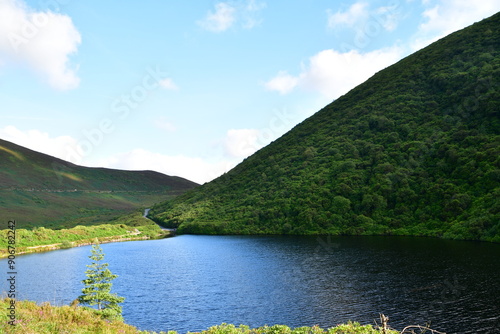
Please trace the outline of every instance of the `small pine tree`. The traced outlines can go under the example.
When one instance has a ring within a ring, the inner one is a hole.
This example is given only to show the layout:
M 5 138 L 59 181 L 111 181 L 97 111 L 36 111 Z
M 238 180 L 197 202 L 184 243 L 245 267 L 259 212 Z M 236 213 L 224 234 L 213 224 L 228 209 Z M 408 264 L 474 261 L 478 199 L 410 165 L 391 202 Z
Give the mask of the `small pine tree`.
M 81 281 L 85 286 L 82 290 L 82 294 L 77 298 L 80 304 L 93 306 L 97 305 L 97 312 L 106 318 L 110 318 L 122 320 L 122 307 L 118 304 L 123 302 L 124 298 L 120 297 L 116 294 L 111 292 L 112 285 L 111 281 L 117 277 L 117 275 L 112 274 L 108 268 L 109 264 L 103 262 L 104 254 L 102 249 L 98 244 L 94 244 L 89 257 L 92 261 L 85 273 L 88 278 Z

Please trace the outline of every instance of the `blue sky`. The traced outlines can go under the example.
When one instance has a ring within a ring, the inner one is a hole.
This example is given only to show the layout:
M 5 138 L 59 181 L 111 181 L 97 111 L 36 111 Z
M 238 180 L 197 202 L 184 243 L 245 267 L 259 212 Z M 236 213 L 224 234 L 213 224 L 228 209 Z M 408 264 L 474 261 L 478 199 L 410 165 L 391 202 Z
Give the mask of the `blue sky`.
M 443 36 L 494 14 L 500 10 L 500 0 L 486 0 L 479 2 L 460 0 L 382 0 L 350 1 L 304 0 L 162 1 L 28 0 L 0 0 L 0 138 L 82 165 L 141 170 L 147 169 L 184 177 L 200 183 L 206 182 L 226 172 L 249 155 L 279 137 L 294 126 L 375 73 Z

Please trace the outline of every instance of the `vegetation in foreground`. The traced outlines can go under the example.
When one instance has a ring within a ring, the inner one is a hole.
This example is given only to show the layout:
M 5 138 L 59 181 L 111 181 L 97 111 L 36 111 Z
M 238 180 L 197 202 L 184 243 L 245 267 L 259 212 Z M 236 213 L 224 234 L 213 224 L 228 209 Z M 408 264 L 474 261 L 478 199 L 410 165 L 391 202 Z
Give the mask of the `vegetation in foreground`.
M 42 227 L 38 227 L 31 230 L 27 229 L 16 229 L 16 254 L 30 253 L 65 248 L 69 248 L 84 245 L 92 244 L 96 241 L 101 243 L 148 239 L 157 239 L 171 236 L 171 232 L 162 229 L 152 221 L 143 217 L 141 211 L 136 211 L 131 214 L 119 218 L 106 224 L 87 226 L 80 225 L 72 228 L 55 230 Z M 0 258 L 8 256 L 8 230 L 0 230 Z
M 500 242 L 500 29 L 500 12 L 491 17 L 446 37 L 376 74 L 237 166 L 226 174 L 185 194 L 153 207 L 151 214 L 156 221 L 169 227 L 178 227 L 178 233 L 219 234 L 250 234 L 411 235 Z
M 0 332 L 11 334 L 58 334 L 62 333 L 75 334 L 113 334 L 117 333 L 130 334 L 154 334 L 154 332 L 140 331 L 135 327 L 116 320 L 107 320 L 96 314 L 96 310 L 81 307 L 69 306 L 53 306 L 47 303 L 39 305 L 31 301 L 16 301 L 15 306 L 16 316 L 13 325 L 9 324 L 9 317 L 8 310 L 11 299 L 0 299 Z M 370 325 L 363 325 L 354 322 L 327 329 L 323 329 L 318 326 L 293 328 L 283 325 L 265 326 L 252 329 L 245 325 L 236 326 L 229 324 L 223 324 L 213 327 L 198 333 L 203 334 L 397 334 L 399 331 L 377 329 Z M 160 333 L 176 334 L 175 330 Z
M 83 305 L 97 306 L 97 312 L 105 318 L 112 320 L 123 320 L 122 313 L 122 308 L 119 304 L 123 302 L 125 298 L 111 292 L 112 281 L 119 276 L 112 274 L 108 267 L 109 264 L 103 262 L 104 258 L 104 254 L 102 249 L 98 243 L 92 246 L 91 255 L 89 257 L 92 261 L 85 273 L 88 278 L 82 281 L 85 286 L 82 290 L 82 294 L 77 299 L 78 302 Z
M 89 308 L 65 306 L 52 306 L 48 302 L 38 306 L 35 302 L 29 301 L 16 301 L 15 306 L 16 317 L 13 325 L 9 323 L 11 320 L 7 312 L 10 305 L 10 299 L 4 299 L 0 301 L 0 332 L 11 334 L 39 334 L 68 333 L 89 334 L 93 333 L 100 334 L 123 333 L 127 334 L 148 333 L 139 331 L 135 327 L 125 324 L 120 321 L 110 321 L 101 317 L 93 310 Z

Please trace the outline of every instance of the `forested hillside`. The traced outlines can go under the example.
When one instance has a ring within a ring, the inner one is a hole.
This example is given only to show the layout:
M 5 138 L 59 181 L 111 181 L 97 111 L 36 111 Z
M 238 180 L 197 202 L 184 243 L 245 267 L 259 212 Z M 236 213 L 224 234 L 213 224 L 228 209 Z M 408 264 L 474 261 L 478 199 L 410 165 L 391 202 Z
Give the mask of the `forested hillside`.
M 279 139 L 251 156 L 228 173 L 175 199 L 156 206 L 152 212 L 155 219 L 165 225 L 179 227 L 179 232 L 190 233 L 271 234 L 392 234 L 438 236 L 448 238 L 500 241 L 500 13 L 448 36 L 385 69 L 303 122 Z

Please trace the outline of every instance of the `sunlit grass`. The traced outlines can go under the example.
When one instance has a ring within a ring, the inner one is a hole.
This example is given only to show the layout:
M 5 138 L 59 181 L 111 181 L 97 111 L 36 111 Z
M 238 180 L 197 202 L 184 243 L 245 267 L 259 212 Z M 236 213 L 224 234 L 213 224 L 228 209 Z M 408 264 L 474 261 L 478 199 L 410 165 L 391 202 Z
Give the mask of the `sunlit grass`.
M 0 146 L 0 150 L 2 150 L 12 155 L 19 160 L 25 161 L 23 160 L 25 160 L 24 156 L 23 156 L 19 153 L 11 150 L 3 146 Z
M 56 173 L 64 177 L 65 177 L 74 181 L 83 182 L 83 179 L 80 177 L 76 175 L 69 173 L 62 172 L 58 172 Z
M 131 240 L 163 238 L 171 234 L 163 229 L 150 220 L 142 217 L 142 213 L 137 212 L 120 218 L 109 224 L 105 224 L 89 226 L 80 225 L 69 229 L 60 229 L 56 230 L 42 227 L 38 227 L 31 230 L 25 229 L 16 229 L 16 254 L 44 251 L 62 248 L 68 248 L 87 244 L 94 243 L 96 239 L 101 243 Z M 7 256 L 9 230 L 0 230 L 0 258 Z
M 91 309 L 82 307 L 68 306 L 53 306 L 47 303 L 39 305 L 31 301 L 15 301 L 16 312 L 14 324 L 9 324 L 10 320 L 7 313 L 7 309 L 10 304 L 10 299 L 0 299 L 0 332 L 11 334 L 59 334 L 63 333 L 88 334 L 112 334 L 116 333 L 129 334 L 155 334 L 155 332 L 141 331 L 135 327 L 119 321 L 112 321 L 104 320 Z M 327 329 L 323 329 L 317 326 L 292 328 L 282 325 L 265 326 L 257 328 L 253 328 L 243 325 L 236 326 L 231 324 L 223 324 L 211 327 L 201 332 L 191 332 L 203 334 L 382 334 L 382 330 L 375 329 L 370 325 L 362 325 L 352 322 Z M 395 334 L 399 332 L 387 329 L 386 334 Z M 178 334 L 174 330 L 159 334 Z
M 1 308 L 0 317 L 0 332 L 12 334 L 38 334 L 69 333 L 88 334 L 86 333 L 105 334 L 118 333 L 131 334 L 142 333 L 134 327 L 119 321 L 108 321 L 101 318 L 95 314 L 92 310 L 79 307 L 63 306 L 59 307 L 51 306 L 48 302 L 40 305 L 30 301 L 17 301 L 15 305 L 16 307 L 16 316 L 12 326 L 9 322 L 10 320 L 6 312 L 10 299 L 4 299 L 0 301 Z

